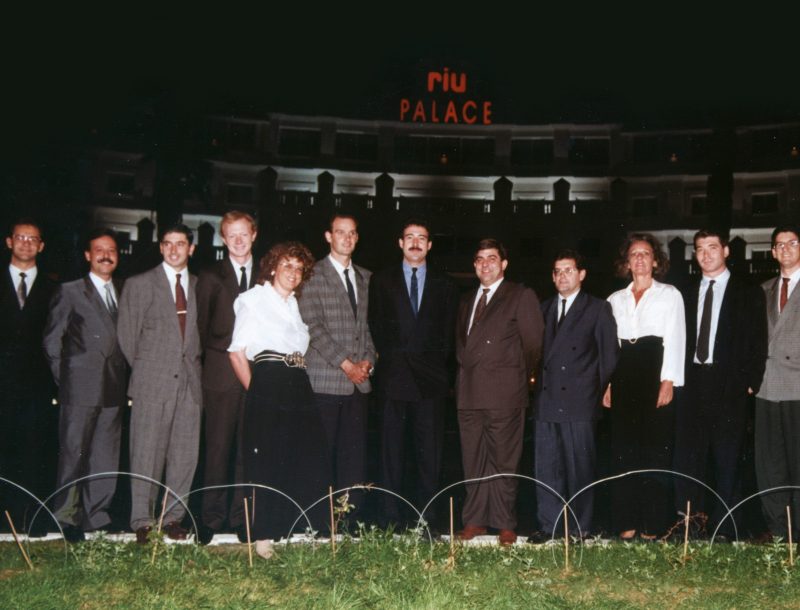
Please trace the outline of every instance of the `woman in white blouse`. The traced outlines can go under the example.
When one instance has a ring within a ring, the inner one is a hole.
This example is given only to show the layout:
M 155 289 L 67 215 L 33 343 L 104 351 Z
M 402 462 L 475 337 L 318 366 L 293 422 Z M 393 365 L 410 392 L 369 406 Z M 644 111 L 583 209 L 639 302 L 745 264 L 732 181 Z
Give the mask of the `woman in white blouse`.
M 617 267 L 618 275 L 633 279 L 627 287 L 614 293 L 608 298 L 616 321 L 621 348 L 620 359 L 603 401 L 604 406 L 611 409 L 612 474 L 642 469 L 671 469 L 674 438 L 675 408 L 673 404 L 673 389 L 683 385 L 684 375 L 685 331 L 684 304 L 680 293 L 675 287 L 656 281 L 667 273 L 669 262 L 656 238 L 652 234 L 632 234 L 621 247 Z M 612 493 L 612 521 L 622 540 L 633 540 L 638 533 L 642 539 L 651 540 L 664 533 L 674 520 L 669 475 L 632 475 L 615 482 Z
M 301 318 L 295 296 L 303 282 L 311 276 L 314 259 L 306 247 L 298 242 L 286 242 L 274 245 L 262 260 L 256 286 L 242 294 L 234 301 L 235 323 L 229 352 L 234 371 L 247 392 L 244 410 L 242 441 L 244 480 L 276 488 L 290 496 L 303 508 L 324 495 L 331 477 L 326 438 L 318 414 L 313 405 L 312 393 L 303 358 L 309 344 L 308 328 Z M 276 493 L 256 488 L 251 517 L 251 537 L 256 540 L 256 552 L 265 559 L 273 555 L 272 541 L 287 535 L 300 514 L 293 503 Z M 325 521 L 321 503 L 320 510 L 309 514 L 316 530 Z M 301 531 L 307 527 L 306 521 L 300 518 L 297 526 Z

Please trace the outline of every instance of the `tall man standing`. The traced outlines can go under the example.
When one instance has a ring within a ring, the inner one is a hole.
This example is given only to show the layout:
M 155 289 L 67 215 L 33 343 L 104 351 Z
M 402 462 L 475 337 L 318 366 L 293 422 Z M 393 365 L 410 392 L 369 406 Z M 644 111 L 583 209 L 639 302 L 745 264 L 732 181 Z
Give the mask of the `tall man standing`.
M 324 237 L 330 246 L 330 254 L 315 264 L 314 274 L 304 287 L 299 303 L 302 318 L 309 328 L 310 345 L 306 355 L 307 370 L 331 452 L 335 489 L 366 482 L 366 451 L 368 394 L 371 390 L 370 376 L 375 358 L 375 350 L 368 326 L 368 286 L 371 272 L 352 263 L 352 255 L 358 241 L 356 218 L 345 214 L 335 214 Z M 363 493 L 350 493 L 350 500 L 360 510 Z
M 205 469 L 203 483 L 204 487 L 224 485 L 232 482 L 242 482 L 239 443 L 245 392 L 233 371 L 228 354 L 235 319 L 233 304 L 238 295 L 254 285 L 256 275 L 253 264 L 252 247 L 257 234 L 255 220 L 247 213 L 232 210 L 222 217 L 220 231 L 229 255 L 200 274 L 197 285 L 198 328 L 204 353 L 202 382 L 205 419 Z M 208 543 L 227 521 L 230 527 L 240 532 L 243 525 L 243 492 L 237 487 L 232 494 L 226 489 L 212 489 L 204 492 L 202 503 L 202 522 L 199 533 L 200 543 Z
M 761 284 L 765 294 L 768 325 L 768 353 L 764 378 L 757 396 L 755 414 L 755 463 L 758 486 L 760 490 L 787 485 L 800 485 L 800 369 L 800 299 L 796 290 L 800 275 L 800 228 L 792 224 L 776 227 L 772 234 L 772 254 L 780 266 L 779 276 Z M 786 505 L 792 505 L 793 534 L 796 540 L 800 515 L 800 492 L 788 490 L 766 494 L 760 497 L 767 525 L 772 535 L 786 538 L 788 534 Z
M 594 480 L 596 460 L 596 422 L 599 417 L 601 400 L 617 362 L 619 350 L 615 321 L 609 303 L 588 294 L 581 286 L 587 274 L 581 255 L 571 250 L 563 250 L 556 257 L 551 274 L 558 294 L 541 304 L 545 324 L 542 365 L 535 387 L 535 477 L 567 499 Z M 541 538 L 550 537 L 563 510 L 562 502 L 544 487 L 536 486 L 537 512 Z M 582 535 L 587 536 L 592 528 L 593 494 L 591 489 L 582 493 L 571 506 Z
M 376 381 L 381 401 L 381 475 L 383 487 L 402 495 L 407 428 L 412 436 L 417 476 L 417 502 L 420 509 L 438 491 L 441 466 L 445 401 L 450 388 L 449 361 L 452 352 L 457 293 L 454 284 L 447 275 L 432 268 L 427 264 L 427 255 L 432 246 L 429 227 L 424 220 L 410 220 L 404 224 L 398 243 L 403 253 L 403 261 L 374 275 L 370 283 L 369 316 L 371 333 L 380 358 L 376 367 Z M 401 507 L 396 497 L 386 494 L 383 518 L 387 524 L 403 524 Z M 425 516 L 430 523 L 435 515 L 430 512 Z
M 50 301 L 55 285 L 37 266 L 37 257 L 45 247 L 40 227 L 33 219 L 20 219 L 12 225 L 5 242 L 10 254 L 10 260 L 0 294 L 0 423 L 0 475 L 17 483 L 43 499 L 52 491 L 55 466 L 55 442 L 57 431 L 57 412 L 50 403 L 55 393 L 50 371 L 42 348 L 42 336 Z M 33 515 L 29 508 L 37 509 L 21 493 L 2 486 L 8 500 L 3 503 L 9 510 L 18 528 L 29 527 L 26 521 Z M 29 534 L 40 535 L 46 533 L 46 516 L 40 515 Z
M 44 333 L 44 348 L 54 378 L 59 387 L 60 416 L 57 489 L 89 474 L 118 471 L 122 417 L 127 393 L 127 365 L 117 340 L 116 325 L 119 289 L 111 279 L 118 262 L 116 236 L 112 230 L 96 229 L 89 234 L 84 254 L 89 264 L 89 274 L 83 278 L 61 285 L 55 293 Z M 108 512 L 116 488 L 117 476 L 105 476 L 70 487 L 57 496 L 54 511 L 69 542 L 84 540 L 84 532 L 106 528 L 112 522 Z
M 498 240 L 484 239 L 479 242 L 474 258 L 474 266 L 480 285 L 477 291 L 471 291 L 461 300 L 456 324 L 457 402 L 464 477 L 470 479 L 505 473 L 516 473 L 521 455 L 525 412 L 529 402 L 529 384 L 541 352 L 543 323 L 539 302 L 533 290 L 503 279 L 508 263 L 506 250 Z M 517 480 L 501 477 L 490 481 L 467 484 L 467 494 L 462 514 L 464 527 L 458 537 L 468 540 L 487 532 L 487 526 L 498 529 L 500 544 L 509 545 L 515 543 Z
M 763 291 L 731 273 L 725 264 L 730 252 L 726 236 L 718 231 L 700 230 L 694 236 L 695 257 L 703 276 L 684 293 L 687 339 L 685 387 L 677 405 L 676 439 L 674 459 L 674 469 L 703 481 L 711 480 L 706 476 L 709 457 L 713 460 L 714 487 L 728 506 L 732 506 L 740 499 L 741 457 L 746 436 L 749 396 L 760 389 L 767 352 L 767 318 Z M 704 512 L 705 489 L 687 479 L 677 477 L 675 481 L 676 510 L 685 513 L 687 500 L 691 502 L 691 512 Z M 717 501 L 708 528 L 715 528 L 725 513 L 723 506 Z M 723 526 L 725 536 L 733 532 L 730 518 Z
M 165 475 L 166 485 L 180 497 L 189 492 L 197 461 L 202 400 L 201 391 L 201 348 L 197 326 L 196 279 L 188 273 L 187 262 L 194 250 L 192 231 L 179 223 L 160 232 L 160 248 L 163 264 L 129 279 L 120 301 L 118 324 L 118 337 L 121 348 L 132 369 L 129 389 L 132 405 L 130 436 L 130 472 L 159 480 Z M 137 533 L 137 543 L 145 544 L 155 521 L 157 486 L 146 480 L 133 478 L 131 486 L 132 497 L 131 528 Z M 171 539 L 184 539 L 188 533 L 180 524 L 185 512 L 184 507 L 170 496 L 166 505 L 173 505 L 164 517 L 164 530 Z

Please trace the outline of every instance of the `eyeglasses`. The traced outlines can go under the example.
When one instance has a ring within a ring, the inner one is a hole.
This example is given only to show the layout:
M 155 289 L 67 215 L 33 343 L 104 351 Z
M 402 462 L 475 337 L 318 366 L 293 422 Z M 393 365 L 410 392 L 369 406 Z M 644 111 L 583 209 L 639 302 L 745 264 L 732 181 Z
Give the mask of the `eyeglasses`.
M 567 267 L 563 268 L 556 268 L 551 271 L 554 277 L 564 276 L 569 277 L 576 273 L 577 269 L 574 267 Z
M 285 261 L 281 261 L 278 266 L 283 270 L 290 273 L 294 273 L 294 272 L 302 274 L 304 271 L 304 265 L 296 265 L 292 263 Z
M 14 234 L 13 237 L 14 240 L 21 243 L 30 243 L 37 244 L 42 241 L 41 237 L 28 235 L 18 234 Z
M 784 242 L 775 242 L 773 248 L 779 251 L 782 251 L 788 248 L 792 248 L 793 249 L 797 248 L 800 243 L 800 240 L 796 239 L 792 239 Z

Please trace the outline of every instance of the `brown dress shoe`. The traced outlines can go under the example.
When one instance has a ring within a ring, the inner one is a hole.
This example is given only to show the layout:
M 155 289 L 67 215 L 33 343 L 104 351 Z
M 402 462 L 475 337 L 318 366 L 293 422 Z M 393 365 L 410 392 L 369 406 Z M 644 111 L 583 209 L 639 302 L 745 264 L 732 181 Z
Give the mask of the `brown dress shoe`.
M 498 536 L 499 544 L 503 546 L 508 546 L 513 545 L 516 541 L 517 537 L 516 533 L 512 530 L 505 529 L 501 529 Z
M 137 544 L 142 545 L 146 545 L 149 541 L 149 534 L 153 528 L 150 526 L 141 526 L 136 531 L 136 540 Z
M 184 528 L 177 522 L 170 522 L 163 527 L 163 531 L 166 535 L 168 537 L 173 540 L 185 540 L 188 534 L 188 530 Z
M 473 539 L 474 537 L 483 535 L 487 534 L 487 528 L 482 526 L 470 525 L 466 525 L 463 530 L 462 530 L 456 534 L 456 537 L 461 540 L 467 541 Z

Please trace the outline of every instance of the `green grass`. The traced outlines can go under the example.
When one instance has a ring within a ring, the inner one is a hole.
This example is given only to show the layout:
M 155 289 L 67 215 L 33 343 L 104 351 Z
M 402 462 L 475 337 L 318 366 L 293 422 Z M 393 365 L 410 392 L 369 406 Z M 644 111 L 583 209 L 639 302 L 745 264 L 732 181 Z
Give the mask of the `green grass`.
M 800 566 L 788 567 L 787 545 L 722 545 L 692 544 L 687 564 L 682 563 L 682 544 L 594 545 L 572 555 L 570 571 L 564 571 L 564 550 L 524 545 L 511 548 L 485 547 L 457 547 L 452 559 L 447 544 L 430 545 L 407 536 L 397 541 L 379 531 L 365 532 L 358 543 L 348 539 L 338 545 L 335 560 L 328 545 L 279 547 L 276 556 L 267 562 L 254 555 L 254 567 L 249 569 L 245 545 L 210 547 L 159 544 L 153 564 L 152 549 L 98 539 L 71 547 L 65 555 L 63 543 L 41 543 L 28 546 L 35 568 L 29 571 L 13 543 L 0 544 L 0 608 L 280 608 L 402 608 L 406 609 L 487 608 L 800 608 Z

